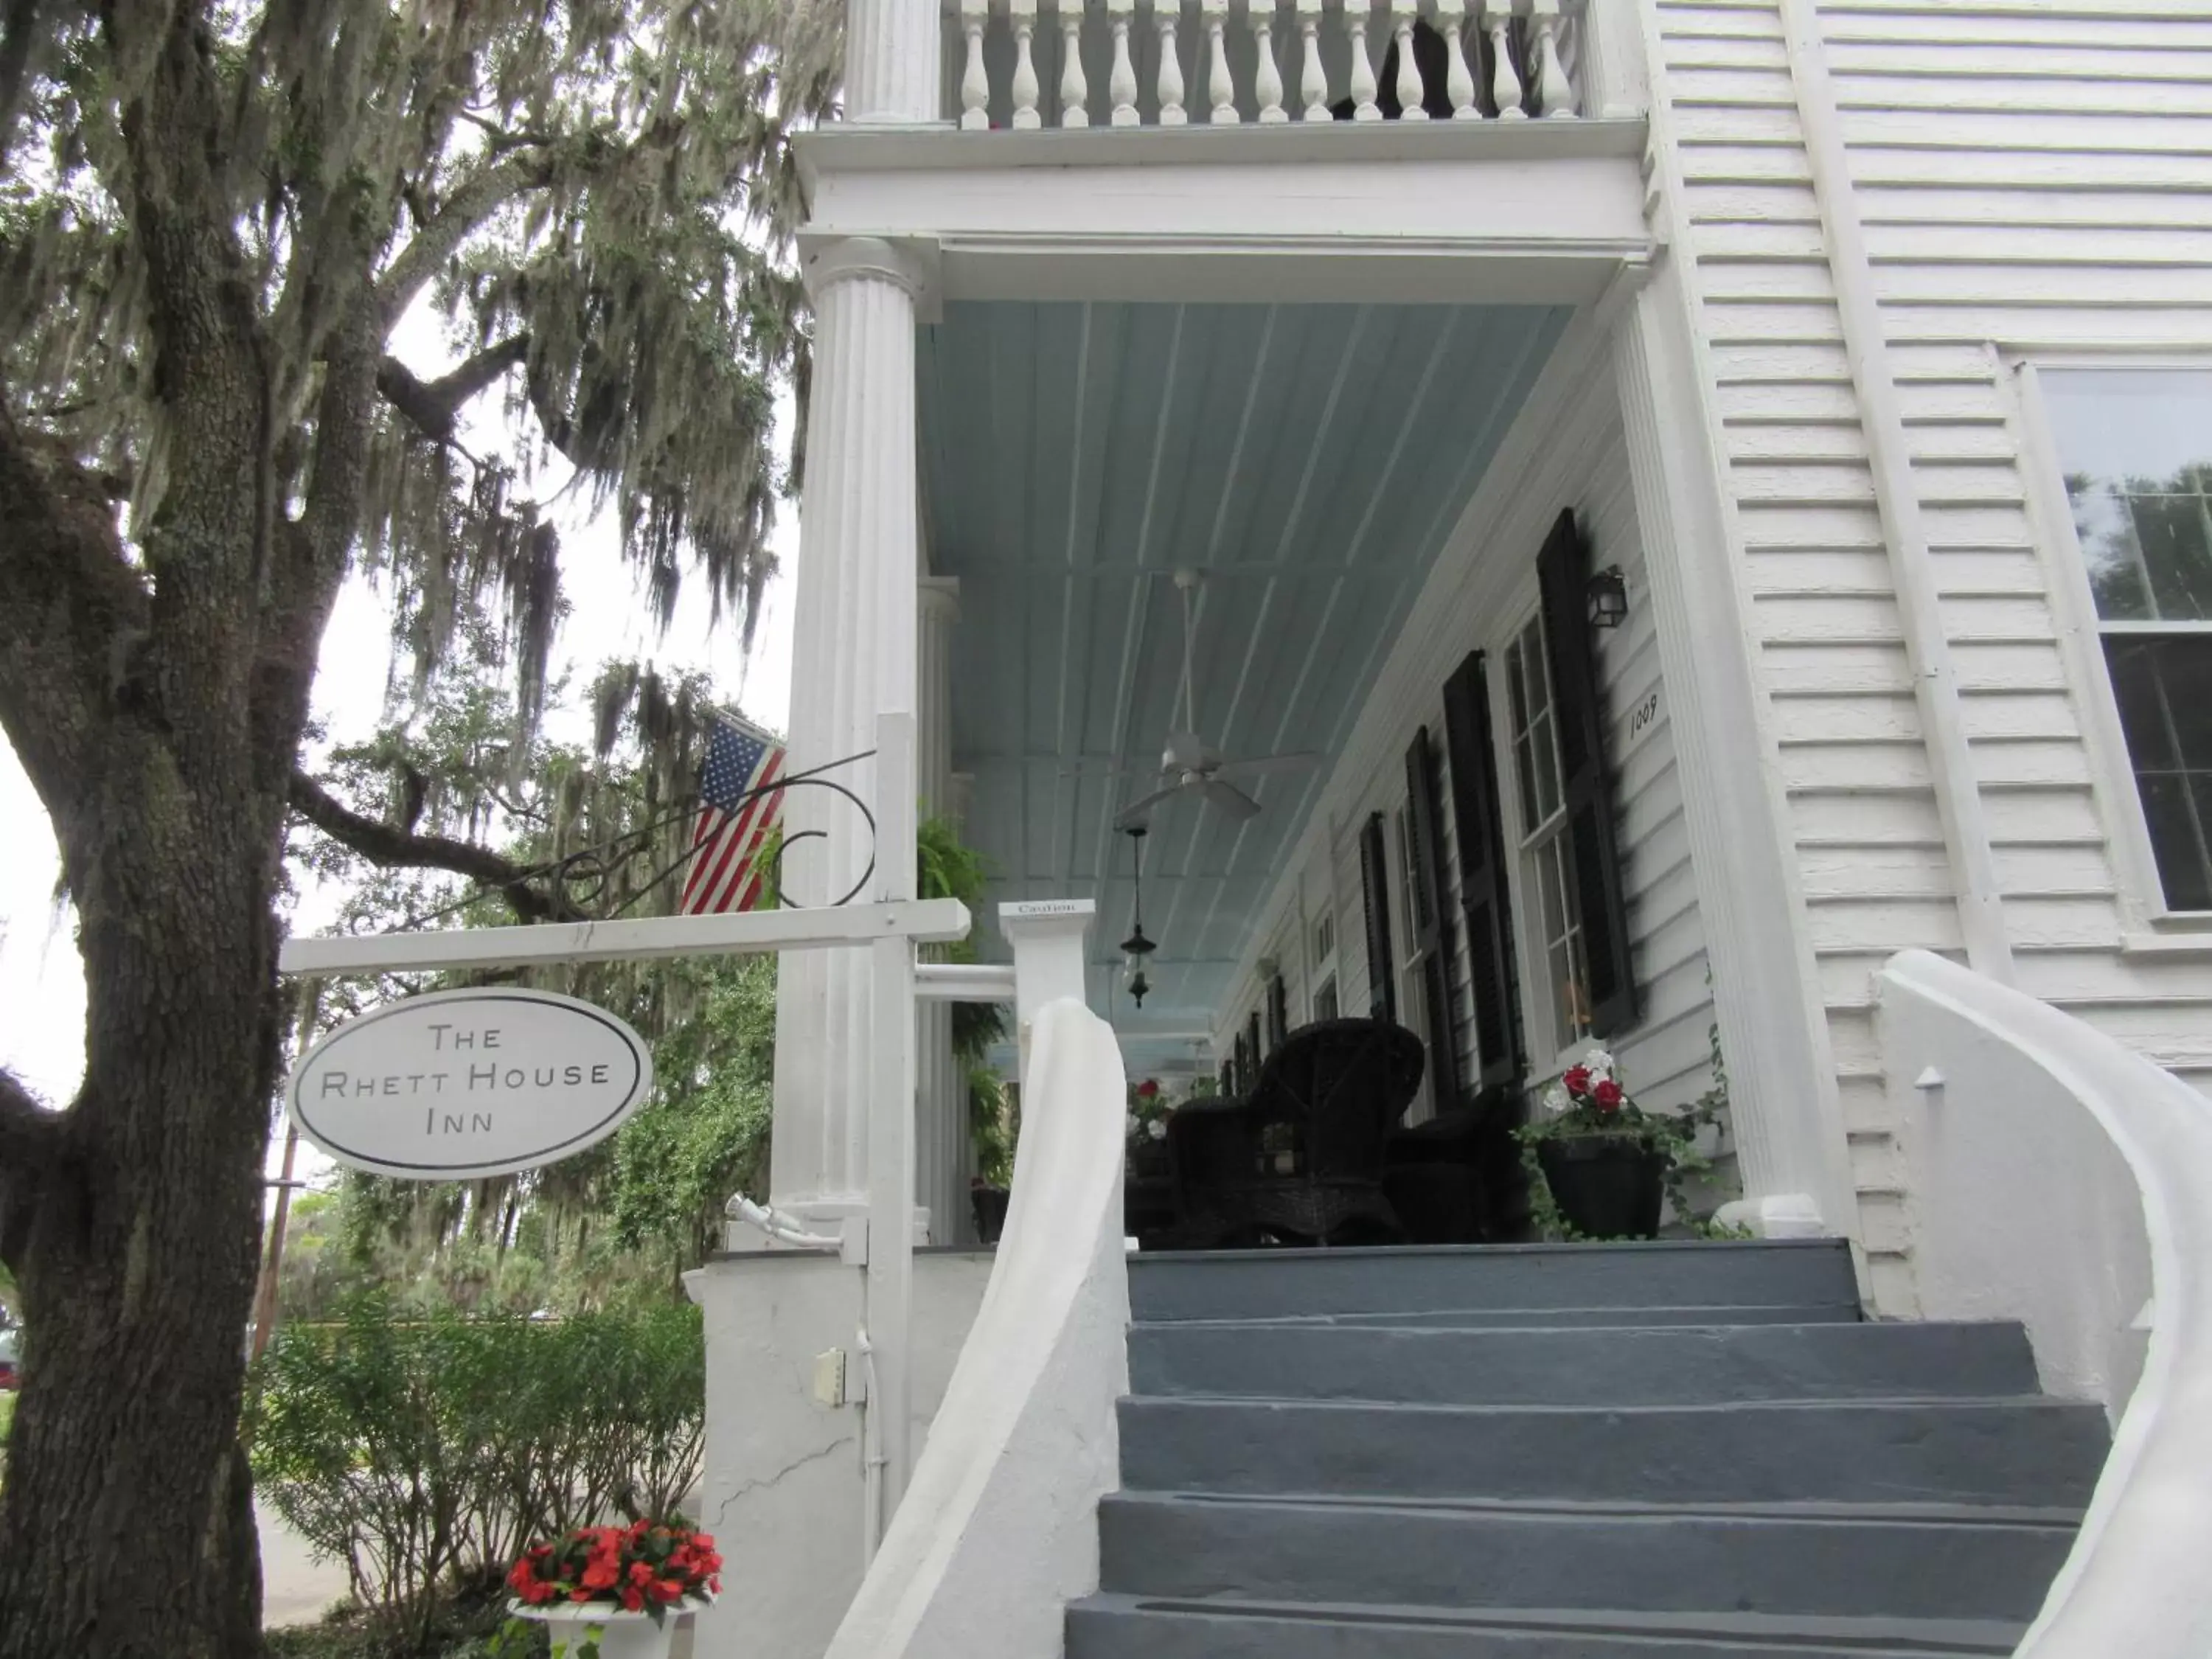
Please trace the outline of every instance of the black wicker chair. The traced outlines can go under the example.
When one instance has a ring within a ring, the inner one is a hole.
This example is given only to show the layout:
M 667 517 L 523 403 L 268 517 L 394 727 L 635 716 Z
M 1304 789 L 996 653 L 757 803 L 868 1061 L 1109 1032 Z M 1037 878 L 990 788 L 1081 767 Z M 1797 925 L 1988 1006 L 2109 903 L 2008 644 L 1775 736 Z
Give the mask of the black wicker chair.
M 1412 1032 L 1389 1022 L 1340 1018 L 1294 1030 L 1263 1065 L 1252 1095 L 1238 1115 L 1258 1154 L 1243 1165 L 1244 1175 L 1224 1170 L 1224 1184 L 1212 1197 L 1228 1233 L 1316 1245 L 1401 1240 L 1405 1235 L 1383 1188 L 1389 1134 L 1418 1091 L 1425 1062 L 1421 1042 Z

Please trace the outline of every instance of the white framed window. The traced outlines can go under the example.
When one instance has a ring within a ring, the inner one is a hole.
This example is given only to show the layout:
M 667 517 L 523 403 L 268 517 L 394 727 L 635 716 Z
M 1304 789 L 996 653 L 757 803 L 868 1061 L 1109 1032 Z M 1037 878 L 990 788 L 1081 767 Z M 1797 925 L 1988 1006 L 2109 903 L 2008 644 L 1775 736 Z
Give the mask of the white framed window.
M 2103 727 L 2124 753 L 2104 757 L 2112 767 L 2125 766 L 2127 787 L 2111 790 L 2110 810 L 2118 812 L 2147 908 L 2200 921 L 2212 915 L 2212 365 L 2038 365 L 2030 376 L 2067 510 L 2059 533 L 2069 535 L 2097 647 L 2092 678 L 2102 677 Z
M 1334 923 L 1333 915 L 1325 912 L 1314 921 L 1311 930 L 1311 960 L 1316 969 L 1320 969 L 1332 961 L 1334 945 Z
M 1506 730 L 1512 772 L 1520 895 L 1518 930 L 1524 942 L 1525 983 L 1540 989 L 1525 1008 L 1532 1053 L 1563 1054 L 1590 1031 L 1587 963 L 1542 623 L 1540 613 L 1519 628 L 1502 654 Z

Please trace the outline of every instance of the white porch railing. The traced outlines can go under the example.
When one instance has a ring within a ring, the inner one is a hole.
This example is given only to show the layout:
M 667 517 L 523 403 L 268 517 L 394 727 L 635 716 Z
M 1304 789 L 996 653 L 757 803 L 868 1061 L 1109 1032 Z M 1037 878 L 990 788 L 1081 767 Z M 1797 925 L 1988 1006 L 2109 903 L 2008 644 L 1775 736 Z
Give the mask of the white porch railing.
M 1569 118 L 1582 112 L 1577 49 L 1588 0 L 945 0 L 946 114 L 966 131 L 1331 122 L 1341 106 L 1355 122 Z
M 1038 1006 L 1036 995 L 1082 987 L 1079 925 L 1038 953 L 1060 956 L 1062 971 L 1024 974 L 1024 1118 L 1011 1206 L 984 1300 L 959 1358 L 907 1493 L 833 1642 L 826 1659 L 973 1659 L 973 1656 L 1058 1654 L 1066 1603 L 1097 1588 L 1097 1500 L 1118 1485 L 1117 1399 L 1127 1391 L 1127 1287 L 1122 1233 L 1122 1158 L 1127 1086 L 1114 1032 L 1074 996 L 1057 994 Z
M 2021 1318 L 2027 1326 L 2047 1388 L 2104 1401 L 2116 1419 L 2113 1445 L 2073 1550 L 2016 1655 L 2021 1659 L 2201 1659 L 2212 1650 L 2212 1586 L 2202 1571 L 2203 1541 L 2212 1535 L 2212 1100 L 2078 1020 L 1958 964 L 1916 951 L 1893 958 L 1879 975 L 1881 1054 L 1917 1168 L 1914 1247 L 1923 1312 L 1930 1318 Z

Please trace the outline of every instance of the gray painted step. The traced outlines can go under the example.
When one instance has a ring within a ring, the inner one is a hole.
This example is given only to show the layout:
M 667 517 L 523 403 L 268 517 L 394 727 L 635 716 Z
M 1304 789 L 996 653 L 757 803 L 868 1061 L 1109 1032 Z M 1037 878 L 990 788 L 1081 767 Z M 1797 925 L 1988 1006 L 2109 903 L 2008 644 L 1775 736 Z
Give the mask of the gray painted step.
M 1560 1245 L 1143 1254 L 1128 1261 L 1133 1314 L 1144 1322 L 1460 1310 L 1668 1307 L 1796 1306 L 1856 1310 L 1857 1293 L 1847 1245 L 1840 1240 L 1750 1243 L 1662 1242 L 1622 1245 Z
M 1230 1317 L 1170 1321 L 1176 1328 L 1255 1328 L 1361 1329 L 1372 1328 L 1514 1330 L 1567 1327 L 1638 1328 L 1685 1325 L 1860 1323 L 1863 1311 L 1855 1301 L 1849 1303 L 1765 1306 L 1537 1308 L 1534 1309 L 1457 1308 L 1372 1313 L 1346 1313 L 1284 1316 L 1262 1319 Z
M 1424 1498 L 1746 1504 L 1794 1501 L 2085 1504 L 2106 1456 L 2107 1431 L 2099 1407 L 2031 1400 L 1789 1403 L 1598 1409 L 1125 1399 L 1120 1407 L 1123 1486 L 1129 1490 Z
M 1581 1612 L 1502 1611 L 1467 1618 L 1415 1608 L 1257 1607 L 1233 1617 L 1200 1607 L 1102 1594 L 1069 1608 L 1066 1659 L 1978 1659 L 2012 1654 L 2024 1627 L 1976 1621 L 1782 1619 L 1748 1614 L 1669 1616 Z
M 1872 1510 L 1854 1515 L 1784 1516 L 1648 1510 L 1610 1514 L 1547 1507 L 1407 1507 L 1122 1493 L 1103 1500 L 1100 1510 L 1103 1587 L 1114 1592 L 1187 1601 L 1377 1603 L 1455 1609 L 1571 1605 L 1598 1588 L 1609 1608 L 1687 1613 L 1717 1608 L 1780 1614 L 2029 1620 L 2071 1546 L 2075 1528 L 2066 1521 L 1942 1518 Z
M 1430 1404 L 1593 1406 L 1723 1403 L 1733 1401 L 2001 1396 L 2035 1393 L 2039 1379 L 2025 1332 L 2018 1324 L 1827 1324 L 1492 1331 L 1189 1322 L 1136 1326 L 1130 1334 L 1131 1392 L 1143 1395 L 1358 1401 Z

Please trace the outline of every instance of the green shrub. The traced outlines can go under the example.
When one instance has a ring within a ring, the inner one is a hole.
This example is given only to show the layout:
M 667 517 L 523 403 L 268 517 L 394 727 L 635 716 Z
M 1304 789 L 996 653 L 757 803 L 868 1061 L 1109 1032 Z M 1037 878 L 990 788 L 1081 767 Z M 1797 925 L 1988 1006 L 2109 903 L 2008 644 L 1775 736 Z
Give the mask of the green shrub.
M 287 1327 L 277 1333 L 258 1372 L 252 1430 L 256 1478 L 270 1504 L 320 1553 L 345 1562 L 363 1616 L 396 1651 L 422 1651 L 453 1592 L 494 1585 L 526 1542 L 626 1511 L 668 1515 L 698 1477 L 702 1448 L 704 1354 L 697 1310 L 676 1304 L 550 1322 L 507 1316 L 403 1315 L 386 1295 L 368 1294 L 348 1303 L 335 1325 Z

